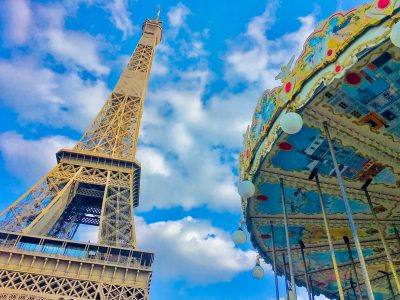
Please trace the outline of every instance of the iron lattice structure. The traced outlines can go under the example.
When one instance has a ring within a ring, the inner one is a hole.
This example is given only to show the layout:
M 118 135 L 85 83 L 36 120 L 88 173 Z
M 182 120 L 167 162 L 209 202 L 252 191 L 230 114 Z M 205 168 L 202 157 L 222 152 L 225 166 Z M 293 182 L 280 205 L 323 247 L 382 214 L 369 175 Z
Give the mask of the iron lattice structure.
M 136 48 L 113 91 L 98 115 L 80 140 L 73 149 L 62 149 L 56 154 L 58 164 L 34 186 L 0 214 L 0 299 L 149 299 L 149 290 L 152 271 L 153 254 L 136 250 L 136 240 L 134 220 L 134 208 L 139 205 L 140 164 L 135 160 L 136 149 L 145 96 L 155 49 L 162 37 L 162 24 L 157 18 L 153 20 L 146 20 L 143 25 L 141 38 Z M 97 244 L 72 241 L 80 224 L 99 226 Z

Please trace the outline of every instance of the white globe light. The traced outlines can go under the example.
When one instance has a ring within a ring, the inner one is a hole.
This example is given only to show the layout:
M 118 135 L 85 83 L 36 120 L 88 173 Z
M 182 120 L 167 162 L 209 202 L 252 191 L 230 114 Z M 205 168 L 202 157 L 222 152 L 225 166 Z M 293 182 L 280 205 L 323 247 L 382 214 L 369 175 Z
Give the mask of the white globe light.
M 252 276 L 257 279 L 259 279 L 263 278 L 264 275 L 264 271 L 262 267 L 257 263 L 253 269 L 252 272 Z
M 390 37 L 391 41 L 395 46 L 400 48 L 400 22 L 398 22 L 392 27 Z
M 243 245 L 246 241 L 246 235 L 240 227 L 239 229 L 234 232 L 232 236 L 233 242 L 234 240 L 235 245 Z
M 294 112 L 289 112 L 282 116 L 280 123 L 280 125 L 283 131 L 288 134 L 294 134 L 300 131 L 303 125 L 303 121 L 301 116 L 298 114 Z
M 255 191 L 255 187 L 253 183 L 250 181 L 244 180 L 246 181 L 239 182 L 238 187 L 238 192 L 241 197 L 246 199 L 254 195 Z

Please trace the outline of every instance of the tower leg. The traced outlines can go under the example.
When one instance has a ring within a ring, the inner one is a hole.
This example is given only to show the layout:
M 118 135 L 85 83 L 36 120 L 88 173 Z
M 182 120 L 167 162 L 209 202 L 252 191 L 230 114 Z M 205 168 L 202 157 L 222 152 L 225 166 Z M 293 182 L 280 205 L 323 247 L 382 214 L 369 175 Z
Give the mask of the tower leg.
M 75 180 L 82 170 L 82 167 L 60 163 L 44 177 L 32 188 L 9 207 L 0 214 L 0 228 L 7 231 L 30 233 L 40 235 L 46 235 L 61 215 L 70 200 L 70 191 L 73 190 Z
M 99 244 L 105 244 L 110 245 L 135 247 L 135 238 L 133 218 L 133 206 L 131 184 L 131 178 L 132 174 L 125 174 L 120 172 L 108 171 L 106 185 L 104 193 L 103 204 L 101 216 L 98 240 Z

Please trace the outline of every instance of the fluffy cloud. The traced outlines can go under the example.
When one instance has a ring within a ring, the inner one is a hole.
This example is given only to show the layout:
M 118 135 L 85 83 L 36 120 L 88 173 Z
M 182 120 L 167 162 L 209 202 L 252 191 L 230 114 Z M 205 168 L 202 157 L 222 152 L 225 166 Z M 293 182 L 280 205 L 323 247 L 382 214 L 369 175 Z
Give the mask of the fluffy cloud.
M 29 1 L 23 0 L 18 0 L 14 1 L 6 1 L 3 5 L 3 15 L 5 24 L 4 33 L 6 40 L 15 45 L 25 45 L 28 40 L 30 41 L 30 50 L 37 55 L 51 54 L 59 62 L 65 64 L 70 68 L 82 68 L 97 75 L 103 75 L 109 73 L 109 68 L 101 63 L 99 52 L 102 42 L 88 34 L 64 29 L 64 19 L 69 12 L 66 7 L 57 4 L 51 5 L 30 5 Z M 110 9 L 112 12 L 119 11 L 120 5 L 116 1 Z
M 26 139 L 20 134 L 13 132 L 7 132 L 0 134 L 0 150 L 3 158 L 6 164 L 6 168 L 16 176 L 16 177 L 30 181 L 37 180 L 42 177 L 55 166 L 56 162 L 55 153 L 63 147 L 72 147 L 76 143 L 72 140 L 62 136 L 50 136 L 41 138 L 37 140 L 32 140 Z
M 2 91 L 0 99 L 2 103 L 16 111 L 20 121 L 40 123 L 57 127 L 68 127 L 83 131 L 96 115 L 109 93 L 107 86 L 102 80 L 91 80 L 82 78 L 82 70 L 97 76 L 107 74 L 110 69 L 101 63 L 100 52 L 102 44 L 98 39 L 82 32 L 67 30 L 64 27 L 65 18 L 70 11 L 66 7 L 59 5 L 45 5 L 37 4 L 30 6 L 29 2 L 19 1 L 10 1 L 6 6 L 7 20 L 11 25 L 5 28 L 5 35 L 16 36 L 19 44 L 26 42 L 26 36 L 29 35 L 29 45 L 26 49 L 25 56 L 17 55 L 8 60 L 0 60 L 0 66 L 2 70 L 0 77 L 0 87 Z M 42 57 L 51 58 L 45 66 L 41 59 Z
M 159 276 L 165 280 L 178 279 L 186 279 L 193 283 L 206 284 L 230 280 L 239 272 L 251 270 L 255 263 L 256 253 L 250 250 L 246 251 L 235 248 L 230 236 L 227 232 L 213 226 L 207 221 L 187 217 L 180 220 L 146 224 L 142 218 L 136 218 L 136 223 L 138 235 L 138 244 L 140 249 L 145 249 L 157 253 L 155 271 L 155 276 Z
M 153 275 L 164 281 L 184 280 L 193 284 L 205 285 L 218 282 L 229 281 L 240 272 L 249 271 L 254 267 L 257 253 L 252 250 L 243 251 L 235 246 L 229 233 L 219 228 L 212 226 L 207 220 L 195 219 L 189 216 L 179 220 L 148 223 L 141 217 L 135 216 L 138 248 L 155 253 L 156 255 Z M 91 226 L 82 226 L 77 232 L 79 240 L 97 242 L 97 231 Z M 266 274 L 272 274 L 270 265 L 262 264 Z
M 85 129 L 94 118 L 100 109 L 109 92 L 104 82 L 97 80 L 93 81 L 81 79 L 76 73 L 59 74 L 47 68 L 42 67 L 33 60 L 27 58 L 22 60 L 6 61 L 0 61 L 0 89 L 2 90 L 1 99 L 3 103 L 17 111 L 19 119 L 24 122 L 32 122 L 46 124 L 50 124 L 57 127 L 62 127 L 67 126 L 79 130 Z
M 185 24 L 185 20 L 188 15 L 190 14 L 190 10 L 183 4 L 180 2 L 175 6 L 170 9 L 167 14 L 169 22 L 171 26 L 179 29 L 181 27 Z
M 55 5 L 51 6 L 37 6 L 33 13 L 37 21 L 34 25 L 32 38 L 36 44 L 35 46 L 44 53 L 48 53 L 54 56 L 57 61 L 62 63 L 70 69 L 82 68 L 97 75 L 103 75 L 108 74 L 109 68 L 101 63 L 99 51 L 102 43 L 95 38 L 88 34 L 76 31 L 66 30 L 64 27 L 64 20 L 68 12 L 63 6 Z
M 110 3 L 110 4 L 106 6 L 110 11 L 112 20 L 117 29 L 118 29 L 123 32 L 123 35 L 124 39 L 133 34 L 134 28 L 134 27 L 131 21 L 128 6 L 128 1 L 126 0 L 115 0 Z
M 165 158 L 155 149 L 148 147 L 142 147 L 140 150 L 139 154 L 139 158 L 142 164 L 146 166 L 146 171 L 147 173 L 152 175 L 153 176 L 159 176 L 166 177 L 170 176 L 171 172 L 170 168 L 169 167 L 166 162 Z
M 68 65 L 70 64 L 78 66 L 95 73 L 99 75 L 107 75 L 110 69 L 101 63 L 98 53 L 98 46 L 92 37 L 86 34 L 54 28 L 52 28 L 42 34 L 44 50 L 48 50 L 60 61 Z
M 5 36 L 8 42 L 16 45 L 20 45 L 25 44 L 29 37 L 29 32 L 30 26 L 32 22 L 32 16 L 30 8 L 30 3 L 26 0 L 6 0 L 2 5 L 4 9 L 3 12 L 3 17 L 5 24 Z
M 307 291 L 307 289 L 303 287 L 299 288 L 297 288 L 297 299 L 300 300 L 305 300 L 309 299 Z M 317 300 L 327 300 L 329 299 L 322 295 L 318 295 L 320 296 L 314 296 L 314 299 Z
M 255 84 L 263 88 L 272 88 L 279 84 L 274 78 L 279 72 L 280 67 L 288 62 L 292 54 L 297 56 L 302 52 L 303 45 L 307 38 L 312 32 L 315 26 L 316 20 L 314 14 L 299 18 L 300 28 L 296 31 L 287 33 L 276 39 L 269 39 L 267 33 L 274 21 L 274 16 L 278 3 L 277 1 L 271 1 L 267 6 L 263 14 L 255 17 L 250 21 L 247 27 L 247 31 L 235 41 L 231 41 L 230 50 L 226 56 L 226 69 L 225 76 L 228 81 L 232 83 L 243 82 Z
M 220 211 L 226 210 L 239 212 L 240 206 L 235 186 L 236 177 L 234 173 L 237 151 L 224 148 L 232 146 L 236 150 L 240 145 L 240 136 L 245 127 L 245 118 L 249 119 L 253 105 L 247 104 L 251 102 L 248 97 L 244 99 L 234 98 L 231 102 L 223 97 L 213 97 L 205 106 L 203 99 L 210 75 L 207 69 L 197 69 L 184 72 L 178 71 L 175 83 L 163 82 L 159 88 L 149 91 L 148 99 L 145 104 L 141 137 L 141 143 L 138 149 L 138 158 L 142 163 L 142 181 L 141 194 L 143 200 L 140 210 L 148 210 L 153 207 L 162 208 L 168 208 L 176 206 L 182 206 L 186 209 L 206 205 L 210 208 Z M 156 148 L 159 155 L 163 156 L 169 167 L 168 176 L 161 176 L 151 171 L 151 155 L 142 150 L 150 146 Z M 221 113 L 221 109 L 228 104 L 234 105 L 227 109 L 225 113 Z M 246 115 L 244 108 L 249 111 Z M 221 145 L 228 141 L 227 145 Z

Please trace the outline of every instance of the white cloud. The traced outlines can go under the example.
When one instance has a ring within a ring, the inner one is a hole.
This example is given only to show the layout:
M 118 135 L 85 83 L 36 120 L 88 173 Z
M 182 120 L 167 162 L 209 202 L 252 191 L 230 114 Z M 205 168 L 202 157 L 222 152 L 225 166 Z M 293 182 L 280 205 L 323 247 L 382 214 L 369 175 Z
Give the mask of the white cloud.
M 82 33 L 77 31 L 66 30 L 64 27 L 64 20 L 68 12 L 64 7 L 56 5 L 50 6 L 38 6 L 34 13 L 34 15 L 37 20 L 35 24 L 33 38 L 38 49 L 44 53 L 50 53 L 60 62 L 72 69 L 79 67 L 84 69 L 97 75 L 104 75 L 109 73 L 109 67 L 102 64 L 99 52 L 102 44 L 97 39 L 86 33 Z
M 296 31 L 287 33 L 276 39 L 269 39 L 267 35 L 269 29 L 274 22 L 274 16 L 278 3 L 277 1 L 272 1 L 267 6 L 264 12 L 261 16 L 254 17 L 250 22 L 245 33 L 235 41 L 231 41 L 230 50 L 226 56 L 226 67 L 225 76 L 228 82 L 234 83 L 241 82 L 251 83 L 263 88 L 272 88 L 280 83 L 274 79 L 279 72 L 280 67 L 288 62 L 292 55 L 298 56 L 301 52 L 305 41 L 312 32 L 315 26 L 316 20 L 313 14 L 299 18 L 300 28 Z
M 230 234 L 218 228 L 212 226 L 209 222 L 189 217 L 175 221 L 160 222 L 148 224 L 141 218 L 136 217 L 136 223 L 139 249 L 145 249 L 156 253 L 154 276 L 158 276 L 168 281 L 176 279 L 185 279 L 191 282 L 201 284 L 207 284 L 224 281 L 229 281 L 240 272 L 251 270 L 255 263 L 256 254 L 253 250 L 244 251 L 235 247 L 231 239 Z
M 180 2 L 175 6 L 170 9 L 167 14 L 170 25 L 178 29 L 184 25 L 186 17 L 190 14 L 190 10 L 183 4 Z
M 141 152 L 149 146 L 155 147 L 168 163 L 170 173 L 166 176 L 160 176 L 147 169 L 144 163 L 142 170 L 141 191 L 142 203 L 139 210 L 149 210 L 153 207 L 164 208 L 179 206 L 189 209 L 205 205 L 209 208 L 220 211 L 240 211 L 240 203 L 235 186 L 236 177 L 234 173 L 237 151 L 232 153 L 235 157 L 231 157 L 231 148 L 225 149 L 221 146 L 223 142 L 230 141 L 228 147 L 239 148 L 241 140 L 241 130 L 245 129 L 245 118 L 249 119 L 253 106 L 246 103 L 252 103 L 250 98 L 241 99 L 237 98 L 231 102 L 223 96 L 212 98 L 205 106 L 202 100 L 210 76 L 208 69 L 200 69 L 183 72 L 178 72 L 176 83 L 165 82 L 157 89 L 150 90 L 145 106 L 140 139 L 141 145 L 138 149 L 138 161 L 147 156 Z M 225 105 L 230 107 L 225 112 L 221 112 Z M 244 108 L 249 111 L 244 113 Z
M 190 40 L 187 42 L 182 42 L 182 45 L 180 50 L 183 55 L 188 58 L 200 58 L 206 56 L 208 53 L 204 48 L 205 43 L 204 43 L 202 35 L 190 32 Z
M 73 13 L 68 5 L 64 6 L 56 4 L 46 5 L 36 4 L 31 7 L 30 2 L 26 0 L 9 0 L 4 5 L 3 16 L 5 20 L 5 32 L 6 40 L 17 45 L 25 45 L 28 40 L 30 41 L 29 45 L 30 50 L 38 56 L 48 54 L 53 55 L 57 61 L 62 63 L 71 68 L 82 68 L 97 75 L 103 75 L 108 74 L 109 68 L 102 64 L 99 51 L 103 46 L 101 41 L 101 37 L 94 37 L 89 34 L 65 29 L 64 22 L 67 15 Z M 117 11 L 119 7 L 116 3 L 111 9 L 112 12 Z
M 59 28 L 52 28 L 42 34 L 45 48 L 51 52 L 57 59 L 67 64 L 74 64 L 87 70 L 98 74 L 99 75 L 104 75 L 109 73 L 109 68 L 101 63 L 98 51 L 98 46 L 93 38 L 89 35 L 71 31 L 64 30 Z
M 19 43 L 24 42 L 29 34 L 29 49 L 24 56 L 18 55 L 16 59 L 1 60 L 0 86 L 2 91 L 0 98 L 3 103 L 17 112 L 19 120 L 23 122 L 36 122 L 57 127 L 63 127 L 68 126 L 74 129 L 84 130 L 97 114 L 109 93 L 105 83 L 100 80 L 85 80 L 81 78 L 82 69 L 99 76 L 107 74 L 110 69 L 101 63 L 100 52 L 102 44 L 95 38 L 86 33 L 64 29 L 64 22 L 67 14 L 71 12 L 61 5 L 47 5 L 37 4 L 30 7 L 29 2 L 19 1 L 9 1 L 7 5 L 10 11 L 10 34 L 15 35 Z M 62 73 L 55 72 L 48 66 L 44 67 L 41 58 L 50 56 L 55 58 L 55 63 L 59 68 L 61 64 L 65 68 Z
M 18 118 L 24 122 L 33 122 L 52 125 L 58 127 L 68 126 L 78 130 L 82 130 L 86 128 L 98 113 L 109 93 L 108 89 L 103 81 L 96 81 L 82 80 L 77 74 L 73 73 L 59 74 L 49 69 L 38 66 L 34 60 L 30 59 L 10 61 L 0 61 L 0 88 L 2 92 L 1 99 L 4 104 L 18 112 Z
M 55 166 L 56 162 L 55 153 L 63 147 L 71 147 L 74 145 L 75 141 L 62 136 L 50 136 L 41 138 L 37 140 L 32 140 L 26 139 L 21 135 L 15 132 L 6 132 L 0 134 L 0 150 L 6 165 L 6 167 L 13 175 L 30 183 L 42 177 Z
M 120 30 L 123 34 L 123 39 L 125 39 L 134 33 L 138 29 L 133 24 L 131 19 L 131 15 L 129 7 L 129 0 L 77 0 L 75 1 L 67 2 L 67 6 L 69 3 L 75 9 L 79 7 L 82 2 L 89 6 L 96 6 L 104 10 L 108 14 L 110 14 L 110 20 L 114 25 L 116 29 Z
M 147 172 L 152 175 L 160 175 L 164 177 L 168 177 L 171 173 L 171 172 L 163 156 L 155 149 L 147 147 L 142 147 L 139 153 L 138 159 L 140 160 L 143 169 L 146 169 Z
M 304 287 L 297 287 L 296 291 L 297 293 L 297 299 L 300 300 L 307 300 L 309 299 L 307 291 L 308 290 Z M 322 295 L 318 295 L 320 296 L 314 296 L 314 299 L 317 300 L 329 300 L 329 299 Z
M 245 251 L 235 247 L 230 233 L 211 225 L 209 221 L 193 218 L 189 216 L 179 220 L 148 223 L 141 217 L 135 216 L 138 249 L 155 253 L 154 269 L 153 276 L 169 282 L 179 280 L 184 280 L 193 284 L 203 285 L 229 281 L 241 272 L 250 272 L 255 265 L 257 253 L 251 249 Z M 83 226 L 78 231 L 78 240 L 97 242 L 97 229 L 92 226 Z M 272 274 L 271 266 L 261 262 L 266 275 Z
M 173 153 L 168 160 L 170 166 L 171 172 L 169 176 L 159 176 L 150 170 L 142 168 L 141 193 L 142 202 L 138 210 L 149 210 L 153 207 L 162 208 L 168 208 L 179 206 L 188 209 L 205 205 L 210 209 L 221 211 L 239 211 L 240 207 L 239 200 L 234 183 L 236 178 L 228 165 L 220 162 L 220 153 L 216 150 L 212 151 L 203 146 L 199 149 L 194 150 L 187 155 L 183 155 L 175 158 Z M 139 153 L 143 150 L 139 149 Z
M 128 1 L 126 0 L 115 0 L 110 3 L 110 4 L 106 6 L 110 11 L 112 20 L 116 27 L 118 29 L 123 32 L 123 37 L 124 39 L 133 34 L 134 28 L 134 27 L 131 21 L 130 16 L 128 5 Z
M 8 42 L 17 45 L 22 45 L 26 43 L 29 38 L 30 32 L 30 28 L 32 21 L 32 16 L 30 8 L 30 2 L 27 0 L 6 0 L 3 4 L 4 10 L 2 16 L 4 18 L 5 26 L 5 36 Z
M 274 0 L 269 2 L 264 11 L 262 15 L 253 17 L 247 26 L 247 30 L 245 34 L 250 37 L 254 39 L 258 44 L 266 44 L 266 38 L 265 36 L 266 32 L 275 21 L 275 14 L 279 4 L 278 0 Z
M 151 71 L 151 76 L 164 76 L 168 74 L 169 70 L 168 64 L 165 58 L 159 56 L 161 55 L 157 54 L 154 59 Z

